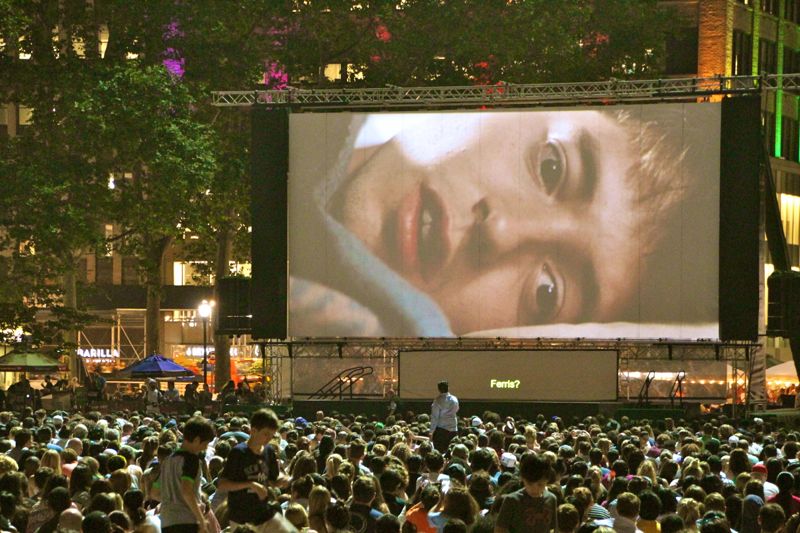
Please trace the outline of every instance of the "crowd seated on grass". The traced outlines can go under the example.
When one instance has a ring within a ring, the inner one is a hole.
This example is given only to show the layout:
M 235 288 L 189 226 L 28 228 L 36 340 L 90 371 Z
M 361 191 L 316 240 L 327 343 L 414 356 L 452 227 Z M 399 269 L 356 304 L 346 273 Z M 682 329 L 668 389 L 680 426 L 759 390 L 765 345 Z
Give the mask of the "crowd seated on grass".
M 429 415 L 410 413 L 383 417 L 317 412 L 315 417 L 279 419 L 273 412 L 262 408 L 249 416 L 231 411 L 207 420 L 198 414 L 176 417 L 133 411 L 110 413 L 25 410 L 0 414 L 0 531 L 35 532 L 249 532 L 291 531 L 342 532 L 435 532 L 676 533 L 796 533 L 800 520 L 800 431 L 758 419 L 735 421 L 723 417 L 692 420 L 618 420 L 601 416 L 567 420 L 542 416 L 506 417 L 490 412 L 459 418 L 458 433 L 444 454 L 432 447 Z

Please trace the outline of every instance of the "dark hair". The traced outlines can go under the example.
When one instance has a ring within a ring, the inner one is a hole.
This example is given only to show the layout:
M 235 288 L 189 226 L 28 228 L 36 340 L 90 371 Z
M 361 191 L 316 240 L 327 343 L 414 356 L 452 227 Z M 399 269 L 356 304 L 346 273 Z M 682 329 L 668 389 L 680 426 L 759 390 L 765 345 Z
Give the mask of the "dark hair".
M 624 492 L 617 497 L 617 513 L 621 516 L 635 520 L 639 513 L 640 509 L 640 500 L 635 494 L 628 492 Z
M 250 423 L 251 431 L 260 430 L 266 428 L 277 430 L 279 426 L 279 422 L 277 416 L 272 410 L 264 408 L 258 410 L 253 413 L 250 419 Z
M 54 475 L 54 471 L 48 467 L 41 467 L 34 473 L 33 478 L 34 482 L 41 492 L 43 490 L 50 478 Z
M 338 501 L 328 506 L 325 512 L 325 522 L 331 525 L 335 529 L 346 529 L 350 523 L 350 513 L 343 503 Z
M 116 510 L 116 503 L 114 497 L 109 493 L 100 493 L 93 496 L 86 509 L 90 513 L 93 511 L 99 511 L 105 514 L 109 514 L 115 510 Z
M 730 533 L 731 529 L 729 523 L 722 513 L 715 511 L 710 511 L 705 514 L 703 518 L 699 522 L 699 529 L 701 533 Z
M 420 497 L 420 501 L 422 505 L 426 512 L 431 510 L 439 501 L 441 497 L 440 490 L 434 485 L 430 484 L 421 491 Z
M 577 508 L 573 505 L 569 503 L 561 504 L 557 509 L 557 515 L 558 531 L 575 531 L 581 522 L 581 516 Z
M 660 522 L 661 528 L 661 533 L 676 533 L 684 529 L 685 525 L 683 519 L 679 515 L 675 514 L 670 514 L 663 517 Z
M 444 526 L 442 530 L 443 533 L 467 533 L 468 529 L 466 523 L 459 519 L 454 518 L 447 521 Z
M 4 491 L 0 493 L 0 515 L 6 518 L 11 519 L 15 515 L 17 502 L 16 498 L 13 494 L 9 492 Z
M 640 509 L 639 513 L 642 519 L 647 520 L 656 520 L 661 512 L 661 498 L 653 492 L 649 490 L 644 490 L 639 495 L 640 505 Z
M 470 467 L 472 471 L 481 470 L 488 470 L 492 467 L 493 461 L 493 454 L 488 448 L 479 448 L 473 452 L 470 458 Z
M 471 525 L 479 514 L 480 508 L 473 498 L 466 489 L 458 486 L 451 486 L 450 490 L 443 496 L 443 502 L 442 513 L 451 519 L 456 518 L 463 520 L 465 524 Z
M 343 474 L 336 474 L 331 478 L 330 485 L 331 492 L 339 499 L 346 500 L 351 496 L 351 485 L 348 479 Z
M 70 496 L 73 496 L 79 492 L 88 491 L 92 485 L 93 477 L 90 468 L 84 464 L 79 464 L 74 467 L 71 477 L 70 475 L 69 486 Z
M 71 506 L 71 500 L 66 487 L 54 487 L 47 496 L 47 503 L 57 516 L 58 515 Z
M 401 527 L 399 519 L 391 514 L 384 514 L 376 520 L 374 529 L 375 533 L 400 533 L 400 527 Z
M 520 476 L 524 481 L 531 482 L 537 482 L 543 480 L 547 480 L 550 478 L 551 468 L 547 462 L 534 453 L 526 453 L 522 458 L 520 462 Z
M 371 478 L 367 476 L 358 476 L 353 483 L 353 496 L 354 500 L 364 503 L 370 503 L 375 498 L 376 494 L 375 486 Z
M 214 438 L 215 434 L 214 427 L 211 422 L 203 417 L 191 417 L 186 423 L 183 430 L 183 437 L 185 441 L 191 442 L 198 438 L 202 442 L 209 442 Z
M 392 493 L 402 486 L 404 486 L 404 475 L 396 468 L 393 467 L 385 469 L 380 476 L 380 482 L 383 492 Z
M 130 531 L 133 527 L 131 520 L 128 515 L 124 512 L 119 510 L 115 510 L 109 514 L 109 518 L 113 528 L 116 532 L 116 527 L 113 526 L 117 526 L 123 531 Z
M 132 522 L 132 526 L 137 526 L 144 522 L 146 515 L 144 508 L 144 494 L 141 490 L 135 489 L 131 489 L 126 492 L 123 497 L 123 505 Z
M 761 529 L 763 532 L 770 533 L 778 531 L 783 527 L 786 518 L 784 511 L 780 505 L 773 503 L 767 503 L 760 508 L 758 517 L 761 525 Z
M 436 472 L 440 471 L 444 466 L 445 461 L 441 453 L 437 450 L 433 450 L 427 454 L 424 459 L 424 462 L 429 471 Z
M 84 516 L 82 523 L 82 530 L 86 533 L 111 533 L 112 530 L 111 523 L 106 513 L 99 511 L 92 511 Z
M 449 385 L 447 381 L 441 381 L 437 383 L 438 392 L 443 393 L 447 393 L 449 390 Z

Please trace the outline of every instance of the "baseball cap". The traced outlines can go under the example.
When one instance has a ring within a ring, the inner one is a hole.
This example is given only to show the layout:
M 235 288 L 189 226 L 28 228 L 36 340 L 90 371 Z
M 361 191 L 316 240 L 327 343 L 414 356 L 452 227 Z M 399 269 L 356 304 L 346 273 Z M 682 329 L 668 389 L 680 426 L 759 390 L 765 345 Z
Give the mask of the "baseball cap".
M 477 416 L 473 416 L 471 420 L 471 423 L 472 427 L 477 427 L 481 425 L 483 423 L 481 419 Z
M 510 468 L 515 468 L 516 464 L 517 464 L 517 460 L 516 456 L 512 453 L 508 452 L 504 452 L 500 458 L 500 462 L 503 467 Z
M 767 470 L 766 466 L 762 463 L 758 463 L 752 467 L 752 472 L 756 472 L 766 474 Z

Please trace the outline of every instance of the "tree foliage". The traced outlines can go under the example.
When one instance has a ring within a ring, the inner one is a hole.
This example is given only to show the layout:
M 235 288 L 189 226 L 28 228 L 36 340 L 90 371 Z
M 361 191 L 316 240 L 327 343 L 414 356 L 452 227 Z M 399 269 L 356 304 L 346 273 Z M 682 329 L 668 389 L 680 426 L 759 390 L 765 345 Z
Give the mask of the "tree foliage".
M 109 244 L 136 257 L 153 299 L 158 300 L 164 246 L 181 241 L 189 232 L 202 238 L 181 247 L 186 258 L 204 261 L 219 277 L 234 256 L 246 260 L 249 223 L 249 122 L 245 113 L 209 106 L 210 90 L 311 86 L 447 85 L 550 82 L 658 75 L 664 61 L 664 44 L 670 20 L 654 0 L 401 0 L 274 0 L 165 2 L 148 0 L 46 1 L 0 0 L 0 102 L 14 102 L 32 110 L 32 119 L 18 138 L 0 140 L 0 311 L 0 330 L 22 327 L 53 343 L 57 330 L 80 326 L 84 317 L 63 300 L 77 260 L 86 251 L 103 251 Z M 122 230 L 108 243 L 102 225 L 113 221 Z M 333 65 L 339 65 L 339 79 L 328 79 Z M 47 310 L 50 321 L 41 321 L 42 310 Z

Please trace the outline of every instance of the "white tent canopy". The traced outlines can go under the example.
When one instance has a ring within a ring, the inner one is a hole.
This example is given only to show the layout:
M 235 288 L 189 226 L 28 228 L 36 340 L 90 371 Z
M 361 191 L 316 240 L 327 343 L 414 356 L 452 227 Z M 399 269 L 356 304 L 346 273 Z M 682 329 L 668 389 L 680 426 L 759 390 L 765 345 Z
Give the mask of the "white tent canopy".
M 788 361 L 768 368 L 767 367 L 766 374 L 767 379 L 771 381 L 781 381 L 797 383 L 798 382 L 798 378 L 794 364 L 794 361 Z

